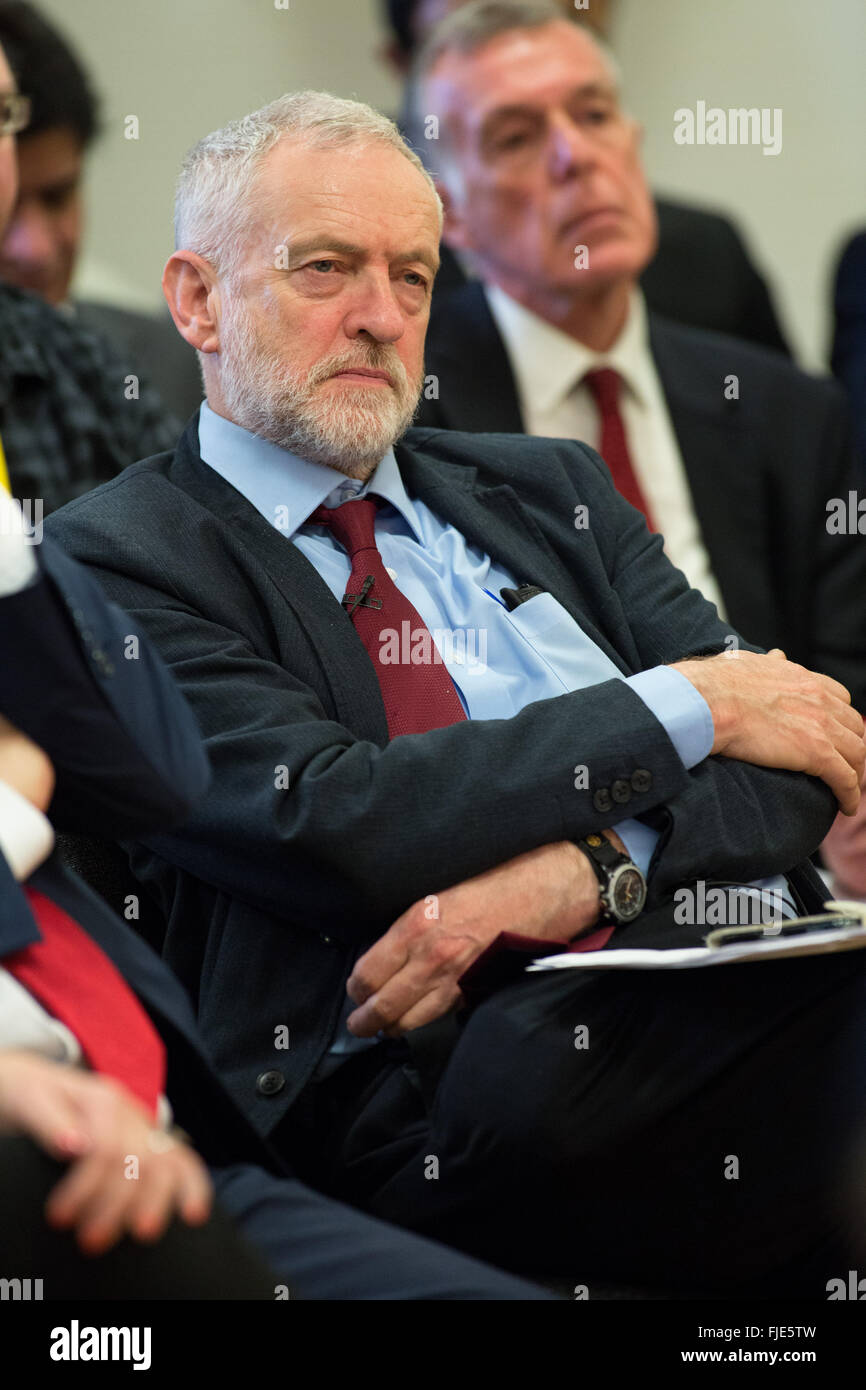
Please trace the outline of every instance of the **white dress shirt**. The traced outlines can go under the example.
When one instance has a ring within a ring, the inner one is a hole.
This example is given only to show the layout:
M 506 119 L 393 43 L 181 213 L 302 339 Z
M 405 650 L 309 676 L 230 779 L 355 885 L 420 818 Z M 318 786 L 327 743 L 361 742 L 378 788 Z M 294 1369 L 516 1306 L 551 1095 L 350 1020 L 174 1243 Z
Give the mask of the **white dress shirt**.
M 605 353 L 596 353 L 511 298 L 497 286 L 484 287 L 491 313 L 505 344 L 515 378 L 522 417 L 529 435 L 582 440 L 599 449 L 601 425 L 593 394 L 582 378 L 591 370 L 608 367 L 618 372 L 623 383 L 620 404 L 632 465 L 656 527 L 664 534 L 665 553 L 696 589 L 717 606 L 720 617 L 726 617 L 721 595 L 700 531 L 680 450 L 650 348 L 647 316 L 642 294 L 632 293 L 626 324 L 614 345 Z

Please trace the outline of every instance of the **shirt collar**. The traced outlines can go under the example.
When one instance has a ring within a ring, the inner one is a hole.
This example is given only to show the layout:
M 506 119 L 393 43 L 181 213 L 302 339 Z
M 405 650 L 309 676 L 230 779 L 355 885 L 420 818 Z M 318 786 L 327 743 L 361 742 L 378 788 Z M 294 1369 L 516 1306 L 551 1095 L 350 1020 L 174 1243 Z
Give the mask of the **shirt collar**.
M 373 493 L 393 505 L 403 517 L 417 539 L 422 539 L 420 522 L 413 502 L 405 490 L 393 448 L 387 451 L 365 485 L 328 466 L 304 459 L 252 433 L 216 413 L 204 402 L 201 407 L 198 426 L 200 454 L 204 462 L 222 476 L 254 506 L 263 517 L 289 538 L 305 524 L 316 507 L 327 501 L 329 506 L 336 506 L 351 497 Z
M 625 325 L 615 343 L 604 353 L 595 352 L 513 299 L 496 285 L 486 285 L 485 292 L 489 307 L 507 348 L 522 405 L 545 413 L 562 403 L 589 370 L 605 367 L 614 368 L 641 405 L 649 404 L 652 387 L 652 364 L 645 302 L 639 290 L 632 291 Z

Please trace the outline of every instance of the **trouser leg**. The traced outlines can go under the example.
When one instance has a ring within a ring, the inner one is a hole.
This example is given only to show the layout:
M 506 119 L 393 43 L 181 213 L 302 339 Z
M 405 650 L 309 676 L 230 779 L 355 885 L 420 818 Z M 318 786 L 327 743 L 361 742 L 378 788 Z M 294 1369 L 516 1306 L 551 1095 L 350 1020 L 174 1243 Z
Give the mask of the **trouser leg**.
M 240 1164 L 214 1173 L 220 1202 L 291 1289 L 291 1296 L 303 1299 L 354 1300 L 533 1300 L 553 1297 L 540 1288 L 486 1266 L 434 1242 L 397 1229 L 313 1191 L 297 1181 L 274 1178 L 258 1168 Z
M 470 1018 L 436 1095 L 429 1134 L 421 1150 L 367 1201 L 372 1211 L 511 1268 L 556 1271 L 577 1285 L 590 1276 L 674 1288 L 825 1297 L 826 1280 L 843 1275 L 864 1221 L 862 1188 L 848 1187 L 848 1209 L 841 1206 L 842 1184 L 862 1135 L 866 1086 L 866 957 L 855 952 L 768 963 L 668 972 L 563 972 L 527 976 L 481 1005 Z M 430 1155 L 438 1157 L 437 1178 L 428 1176 Z

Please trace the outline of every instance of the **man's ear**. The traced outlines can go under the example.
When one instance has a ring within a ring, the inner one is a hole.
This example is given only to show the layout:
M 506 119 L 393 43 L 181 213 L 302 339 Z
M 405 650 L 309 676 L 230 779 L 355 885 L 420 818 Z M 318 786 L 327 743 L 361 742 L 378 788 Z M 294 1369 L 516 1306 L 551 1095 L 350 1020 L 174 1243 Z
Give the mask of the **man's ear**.
M 210 263 L 196 253 L 185 249 L 174 252 L 166 264 L 162 279 L 162 287 L 171 315 L 180 334 L 193 348 L 205 353 L 213 353 L 219 350 L 219 293 L 216 275 Z
M 443 220 L 442 241 L 455 250 L 472 250 L 467 228 L 461 212 L 460 203 L 441 178 L 437 182 L 437 187 L 443 206 L 444 215 Z

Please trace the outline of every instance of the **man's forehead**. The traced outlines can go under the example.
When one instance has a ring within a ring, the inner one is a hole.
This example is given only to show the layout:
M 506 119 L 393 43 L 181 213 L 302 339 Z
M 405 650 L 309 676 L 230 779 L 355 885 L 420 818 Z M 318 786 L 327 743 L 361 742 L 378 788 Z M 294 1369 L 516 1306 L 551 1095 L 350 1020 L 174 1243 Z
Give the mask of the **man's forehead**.
M 615 94 L 615 82 L 602 52 L 579 27 L 566 21 L 553 21 L 548 25 L 528 30 L 508 30 L 472 53 L 447 52 L 437 61 L 427 80 L 433 108 L 442 116 L 457 118 L 474 128 L 482 124 L 494 111 L 523 105 L 540 107 L 564 94 L 584 90 Z
M 316 150 L 312 159 L 309 150 L 282 147 L 282 141 L 267 157 L 259 184 L 260 206 L 266 222 L 277 227 L 285 244 L 319 234 L 345 237 L 351 231 L 353 241 L 370 241 L 390 231 L 402 239 L 407 233 L 421 234 L 429 225 L 435 244 L 438 240 L 438 211 L 432 189 L 423 175 L 396 150 L 371 146 L 367 151 L 352 149 Z

